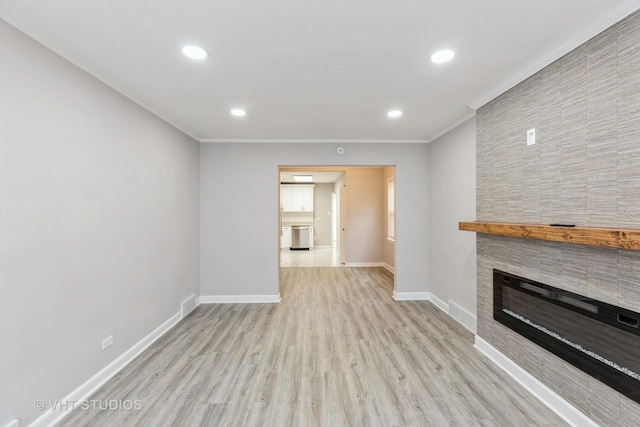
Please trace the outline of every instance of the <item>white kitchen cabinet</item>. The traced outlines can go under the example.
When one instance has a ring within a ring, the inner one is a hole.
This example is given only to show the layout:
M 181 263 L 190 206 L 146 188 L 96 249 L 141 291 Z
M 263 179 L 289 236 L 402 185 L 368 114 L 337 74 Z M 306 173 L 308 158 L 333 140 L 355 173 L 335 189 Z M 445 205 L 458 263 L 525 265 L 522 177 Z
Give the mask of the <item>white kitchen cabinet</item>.
M 299 208 L 299 211 L 304 212 L 313 212 L 314 208 L 313 206 L 314 188 L 313 186 L 299 186 L 294 188 L 293 196 L 294 204 L 294 208 Z
M 281 202 L 281 210 L 285 212 L 290 212 L 294 211 L 293 194 L 293 186 L 289 185 L 281 185 L 281 190 L 280 194 Z
M 314 208 L 313 205 L 314 189 L 314 185 L 289 185 L 283 184 L 281 187 L 281 210 L 284 212 L 313 212 Z
M 292 234 L 291 227 L 289 226 L 283 226 L 281 230 L 281 248 L 290 248 L 292 244 Z
M 314 228 L 313 226 L 309 226 L 309 247 L 310 249 L 314 247 Z

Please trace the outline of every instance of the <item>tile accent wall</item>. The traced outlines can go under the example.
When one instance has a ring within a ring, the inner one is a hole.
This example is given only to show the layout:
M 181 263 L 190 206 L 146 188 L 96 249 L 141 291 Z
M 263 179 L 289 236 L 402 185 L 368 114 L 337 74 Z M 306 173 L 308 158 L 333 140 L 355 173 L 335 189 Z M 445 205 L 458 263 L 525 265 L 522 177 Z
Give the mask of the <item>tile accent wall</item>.
M 592 226 L 640 228 L 640 12 L 636 12 L 481 108 L 477 112 L 477 221 L 521 222 L 545 224 L 559 222 Z M 502 352 L 602 426 L 636 425 L 640 415 L 639 405 L 493 320 L 492 269 L 496 268 L 640 312 L 640 251 L 628 251 L 478 234 L 478 335 Z M 526 147 L 526 130 L 536 127 L 536 145 Z

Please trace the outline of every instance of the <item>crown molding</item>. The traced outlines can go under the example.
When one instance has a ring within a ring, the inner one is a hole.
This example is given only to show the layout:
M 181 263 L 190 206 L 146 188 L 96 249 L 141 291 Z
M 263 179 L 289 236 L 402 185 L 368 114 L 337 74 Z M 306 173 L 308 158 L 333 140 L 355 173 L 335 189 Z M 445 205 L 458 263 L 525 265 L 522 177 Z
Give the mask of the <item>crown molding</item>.
M 324 143 L 328 144 L 343 143 L 405 143 L 424 144 L 430 141 L 426 139 L 274 139 L 255 139 L 213 138 L 203 138 L 198 141 L 202 143 Z
M 613 7 L 608 14 L 603 14 L 599 20 L 591 25 L 583 29 L 572 38 L 560 44 L 554 49 L 536 58 L 530 63 L 519 69 L 508 78 L 468 104 L 472 108 L 476 110 L 505 92 L 533 75 L 547 66 L 623 19 L 640 8 L 640 1 L 636 1 L 629 5 L 621 6 L 617 8 Z
M 194 133 L 177 123 L 136 97 L 124 92 L 95 70 L 78 60 L 72 60 L 66 52 L 45 42 L 41 36 L 32 32 L 27 32 L 22 26 L 18 26 L 14 23 L 9 23 L 6 16 L 2 15 L 0 18 L 6 21 L 10 25 L 45 49 L 53 53 L 67 62 L 67 63 L 83 72 L 96 81 L 114 91 L 119 95 L 140 108 L 146 111 L 167 124 L 194 140 L 198 142 L 198 138 Z
M 453 123 L 452 125 L 448 126 L 438 133 L 432 138 L 430 138 L 428 142 L 432 142 L 451 131 L 464 123 L 468 120 L 476 116 L 476 111 L 474 110 L 466 114 L 459 120 Z

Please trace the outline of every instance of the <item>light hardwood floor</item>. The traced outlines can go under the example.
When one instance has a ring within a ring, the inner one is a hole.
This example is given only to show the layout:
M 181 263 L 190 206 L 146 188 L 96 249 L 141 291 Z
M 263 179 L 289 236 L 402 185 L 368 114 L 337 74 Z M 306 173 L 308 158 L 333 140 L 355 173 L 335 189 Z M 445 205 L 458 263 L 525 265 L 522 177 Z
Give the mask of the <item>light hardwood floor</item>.
M 202 305 L 101 388 L 92 398 L 96 400 L 141 400 L 142 410 L 102 411 L 76 410 L 60 424 L 69 426 L 135 425 L 146 426 L 468 426 L 559 426 L 565 423 L 472 347 L 473 335 L 428 302 L 397 302 L 391 299 L 393 277 L 382 268 L 282 268 L 281 273 L 282 302 L 278 304 L 236 304 Z

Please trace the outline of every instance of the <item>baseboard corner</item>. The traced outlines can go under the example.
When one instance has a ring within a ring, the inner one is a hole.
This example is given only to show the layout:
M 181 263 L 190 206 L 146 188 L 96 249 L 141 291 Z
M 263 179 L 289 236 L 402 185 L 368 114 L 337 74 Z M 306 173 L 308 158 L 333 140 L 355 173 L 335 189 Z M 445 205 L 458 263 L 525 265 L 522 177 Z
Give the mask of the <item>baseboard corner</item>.
M 383 263 L 383 267 L 387 270 L 392 274 L 395 274 L 395 270 L 394 267 L 389 264 L 385 262 Z
M 397 301 L 420 301 L 429 300 L 429 292 L 398 292 L 394 290 L 393 295 L 393 299 Z

